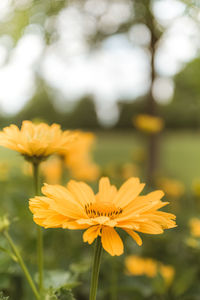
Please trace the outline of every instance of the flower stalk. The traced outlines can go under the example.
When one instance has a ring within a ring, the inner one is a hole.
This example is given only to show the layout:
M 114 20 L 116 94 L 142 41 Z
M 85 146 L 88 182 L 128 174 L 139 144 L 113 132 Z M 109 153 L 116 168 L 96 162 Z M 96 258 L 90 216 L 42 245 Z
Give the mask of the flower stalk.
M 11 248 L 16 257 L 18 262 L 21 267 L 28 282 L 37 300 L 41 299 L 40 298 L 39 294 L 34 283 L 30 274 L 26 266 L 20 253 L 18 249 L 14 243 L 8 232 L 8 231 L 5 230 L 3 233 Z
M 38 267 L 39 281 L 39 285 L 40 295 L 42 295 L 43 291 L 43 241 L 42 228 L 39 226 L 37 226 L 37 249 Z M 38 196 L 39 194 L 39 163 L 33 163 L 33 175 L 35 191 L 35 195 Z
M 94 250 L 94 254 L 92 270 L 91 281 L 90 291 L 90 295 L 89 300 L 96 300 L 96 296 L 97 292 L 98 281 L 100 266 L 101 257 L 102 249 L 101 241 L 101 237 L 99 236 L 96 241 L 95 249 Z

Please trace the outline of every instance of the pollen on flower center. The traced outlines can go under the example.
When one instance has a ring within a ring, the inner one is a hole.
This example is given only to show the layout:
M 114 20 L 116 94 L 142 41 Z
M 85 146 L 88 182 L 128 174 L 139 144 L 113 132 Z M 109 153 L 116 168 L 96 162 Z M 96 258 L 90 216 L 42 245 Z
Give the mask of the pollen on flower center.
M 101 216 L 106 216 L 112 218 L 113 218 L 121 214 L 123 210 L 122 209 L 115 206 L 114 204 L 106 202 L 98 202 L 94 203 L 90 203 L 86 205 L 85 206 L 85 210 L 88 216 L 88 217 L 93 218 Z

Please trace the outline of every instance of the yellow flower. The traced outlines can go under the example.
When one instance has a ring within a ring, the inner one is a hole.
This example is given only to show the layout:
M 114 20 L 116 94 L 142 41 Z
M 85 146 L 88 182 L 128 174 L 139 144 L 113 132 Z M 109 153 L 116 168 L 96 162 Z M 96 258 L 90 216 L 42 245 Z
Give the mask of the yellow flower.
M 185 241 L 188 246 L 193 248 L 198 249 L 199 247 L 199 243 L 197 239 L 195 238 L 190 237 L 185 240 L 187 241 Z
M 66 165 L 70 172 L 72 177 L 79 180 L 85 180 L 92 181 L 96 180 L 99 176 L 99 167 L 92 161 L 91 154 L 91 150 L 94 144 L 95 138 L 94 134 L 87 132 L 87 133 L 79 131 L 75 131 L 76 137 L 69 147 L 64 153 L 59 153 L 64 156 L 65 161 Z
M 128 275 L 140 276 L 144 275 L 151 278 L 155 278 L 158 273 L 159 272 L 167 285 L 170 285 L 174 277 L 175 271 L 173 267 L 169 265 L 165 265 L 153 259 L 149 258 L 144 258 L 134 255 L 130 255 L 132 256 L 128 256 L 125 260 L 125 266 L 128 273 Z
M 35 124 L 30 121 L 23 121 L 22 125 L 21 130 L 15 125 L 10 125 L 9 127 L 5 127 L 0 133 L 0 145 L 16 151 L 20 153 L 28 160 L 34 161 L 32 159 L 38 160 L 42 160 L 46 158 L 50 155 L 64 150 L 69 147 L 69 145 L 73 138 L 73 135 L 68 131 L 63 132 L 58 124 L 54 124 L 50 126 L 44 123 Z
M 175 273 L 174 267 L 169 265 L 160 264 L 159 269 L 161 275 L 165 281 L 167 285 L 170 285 L 172 283 Z
M 82 182 L 70 181 L 66 188 L 58 185 L 49 185 L 45 184 L 42 190 L 44 197 L 38 196 L 30 200 L 29 206 L 34 216 L 34 220 L 37 224 L 46 228 L 54 228 L 58 227 L 72 229 L 87 229 L 83 235 L 83 241 L 91 244 L 99 235 L 101 238 L 101 242 L 104 249 L 111 255 L 121 255 L 123 252 L 123 243 L 119 235 L 115 229 L 120 228 L 124 230 L 136 241 L 138 245 L 142 245 L 142 240 L 136 231 L 151 234 L 162 234 L 164 229 L 172 228 L 176 226 L 175 221 L 175 215 L 158 210 L 169 203 L 160 200 L 163 196 L 163 191 L 155 191 L 150 193 L 145 196 L 139 196 L 145 185 L 141 184 L 138 178 L 131 178 L 124 183 L 118 191 L 115 186 L 111 185 L 108 178 L 101 178 L 99 185 L 99 192 L 95 195 L 90 187 L 86 184 Z
M 54 156 L 50 158 L 41 165 L 41 172 L 44 177 L 45 181 L 46 182 L 50 184 L 56 184 L 60 182 L 61 181 L 62 173 L 62 162 L 60 158 L 56 156 Z
M 144 132 L 152 134 L 158 133 L 163 130 L 164 124 L 164 120 L 159 117 L 154 116 L 146 114 L 140 114 L 133 118 L 133 123 L 136 128 Z
M 157 273 L 157 262 L 150 258 L 144 258 L 134 255 L 130 255 L 132 256 L 128 256 L 125 260 L 125 265 L 129 275 L 139 276 L 144 275 L 145 275 L 148 277 L 155 277 Z
M 81 180 L 91 181 L 95 181 L 99 176 L 99 167 L 95 164 L 87 164 L 82 163 L 81 165 L 80 163 L 80 168 L 75 168 L 75 167 L 71 169 L 71 176 L 76 179 Z
M 191 235 L 195 237 L 200 237 L 200 219 L 196 218 L 192 218 L 189 223 L 190 227 Z
M 182 182 L 178 180 L 166 178 L 161 178 L 161 179 L 157 181 L 159 187 L 164 190 L 164 191 L 169 197 L 178 198 L 182 196 L 184 194 L 185 190 L 184 186 Z

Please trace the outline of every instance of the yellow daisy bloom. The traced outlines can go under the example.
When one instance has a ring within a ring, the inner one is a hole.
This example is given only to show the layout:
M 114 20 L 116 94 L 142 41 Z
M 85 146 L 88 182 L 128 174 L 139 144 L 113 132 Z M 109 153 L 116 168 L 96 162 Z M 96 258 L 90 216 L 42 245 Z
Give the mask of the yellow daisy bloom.
M 175 215 L 158 210 L 169 203 L 160 201 L 164 194 L 162 191 L 155 191 L 150 193 L 145 196 L 139 196 L 145 185 L 141 183 L 138 178 L 131 178 L 124 183 L 118 191 L 115 186 L 111 185 L 108 178 L 101 178 L 99 185 L 99 192 L 95 195 L 90 187 L 86 184 L 82 182 L 70 181 L 66 188 L 58 185 L 44 185 L 42 192 L 45 196 L 40 196 L 30 199 L 29 206 L 34 216 L 34 220 L 37 224 L 46 228 L 56 228 L 58 227 L 72 229 L 87 229 L 83 235 L 83 241 L 91 244 L 99 235 L 101 238 L 101 242 L 104 249 L 112 256 L 122 254 L 124 250 L 123 243 L 119 235 L 115 229 L 120 228 L 124 230 L 136 241 L 138 245 L 142 245 L 142 240 L 136 231 L 151 234 L 162 234 L 164 229 L 172 228 L 176 226 L 175 221 Z
M 51 154 L 56 153 L 60 151 L 64 151 L 69 145 L 73 138 L 73 136 L 70 131 L 65 131 L 63 132 L 58 124 L 54 124 L 50 126 L 44 123 L 35 124 L 30 121 L 23 121 L 21 128 L 21 130 L 15 125 L 10 125 L 9 127 L 5 127 L 0 133 L 0 145 L 16 151 L 23 155 L 27 160 L 33 161 L 33 157 L 36 160 L 42 160 L 46 158 Z

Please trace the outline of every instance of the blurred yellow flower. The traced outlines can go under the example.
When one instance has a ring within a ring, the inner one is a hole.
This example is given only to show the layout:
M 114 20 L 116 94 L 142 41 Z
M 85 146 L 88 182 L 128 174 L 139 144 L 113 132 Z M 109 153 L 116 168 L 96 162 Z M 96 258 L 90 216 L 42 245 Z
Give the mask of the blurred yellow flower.
M 200 219 L 196 218 L 191 218 L 193 219 L 190 219 L 189 223 L 191 235 L 195 237 L 200 237 Z
M 62 162 L 60 158 L 56 156 L 52 156 L 52 157 L 45 161 L 41 166 L 41 172 L 44 177 L 45 181 L 46 182 L 50 184 L 56 184 L 61 182 L 62 174 Z
M 177 198 L 181 197 L 184 193 L 185 192 L 185 188 L 182 182 L 178 180 L 166 178 L 162 178 L 158 180 L 157 179 L 157 183 L 158 187 L 162 189 L 168 196 L 173 198 Z
M 95 138 L 94 134 L 87 132 L 87 133 L 79 131 L 75 131 L 76 137 L 68 149 L 63 153 L 59 154 L 64 155 L 65 163 L 70 172 L 72 177 L 79 180 L 83 180 L 92 181 L 96 180 L 99 176 L 100 171 L 98 165 L 93 162 L 91 156 L 91 151 L 94 144 Z
M 122 178 L 126 180 L 127 179 L 131 177 L 138 176 L 139 172 L 139 170 L 138 166 L 132 163 L 126 163 L 122 165 L 121 172 Z
M 200 247 L 198 240 L 195 238 L 190 237 L 186 239 L 186 244 L 191 247 L 197 249 L 199 249 L 199 245 Z
M 144 275 L 151 278 L 157 277 L 156 276 L 159 272 L 167 285 L 170 285 L 174 277 L 175 273 L 173 266 L 169 265 L 165 265 L 153 259 L 140 257 L 136 255 L 132 255 L 125 258 L 125 265 L 127 272 L 128 275 L 140 276 Z
M 159 269 L 161 275 L 165 281 L 167 285 L 170 285 L 172 283 L 175 273 L 174 267 L 169 265 L 160 264 Z
M 118 191 L 115 186 L 111 185 L 108 178 L 101 178 L 99 185 L 99 192 L 95 195 L 90 187 L 86 184 L 82 182 L 70 181 L 66 188 L 58 185 L 46 185 L 42 188 L 42 192 L 45 196 L 41 197 L 37 196 L 34 198 L 30 199 L 30 209 L 34 216 L 34 220 L 37 224 L 46 228 L 54 228 L 58 227 L 72 229 L 87 229 L 83 235 L 83 241 L 91 244 L 100 235 L 103 248 L 111 255 L 121 255 L 123 252 L 123 243 L 120 237 L 114 228 L 120 228 L 124 230 L 136 241 L 138 245 L 142 245 L 142 240 L 136 231 L 151 234 L 162 234 L 164 229 L 172 228 L 176 226 L 175 219 L 175 215 L 158 210 L 169 203 L 160 200 L 164 195 L 162 191 L 155 191 L 150 193 L 145 196 L 139 196 L 145 185 L 141 184 L 138 178 L 131 178 L 124 183 Z
M 125 259 L 125 263 L 126 269 L 129 275 L 139 276 L 144 275 L 145 275 L 148 277 L 155 277 L 157 273 L 157 262 L 152 259 L 148 258 L 144 258 L 134 255 L 130 256 L 129 256 Z
M 24 162 L 21 167 L 22 167 L 22 173 L 26 176 L 32 176 L 33 175 L 32 164 L 31 166 L 30 162 L 24 161 Z
M 63 132 L 58 124 L 54 124 L 50 126 L 44 123 L 35 124 L 30 121 L 23 121 L 22 125 L 21 130 L 15 125 L 10 125 L 9 127 L 5 127 L 0 133 L 0 145 L 16 151 L 22 154 L 26 159 L 31 161 L 36 160 L 37 162 L 46 158 L 50 155 L 58 152 L 63 151 L 68 148 L 74 137 L 70 131 L 65 131 Z
M 140 114 L 133 118 L 133 123 L 134 125 L 137 129 L 146 133 L 155 134 L 161 132 L 164 127 L 164 120 L 159 117 L 151 115 L 145 114 Z

